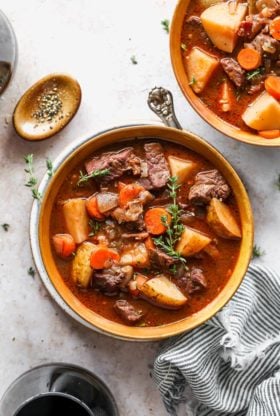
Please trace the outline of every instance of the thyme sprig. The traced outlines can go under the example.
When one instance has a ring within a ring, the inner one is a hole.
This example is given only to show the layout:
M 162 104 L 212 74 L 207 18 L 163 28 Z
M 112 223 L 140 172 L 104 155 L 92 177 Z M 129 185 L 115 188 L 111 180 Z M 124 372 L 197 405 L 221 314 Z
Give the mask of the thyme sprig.
M 166 229 L 165 234 L 159 237 L 154 239 L 155 244 L 160 248 L 167 254 L 176 260 L 186 264 L 186 259 L 179 254 L 175 249 L 175 246 L 179 239 L 184 229 L 184 227 L 180 220 L 181 214 L 181 210 L 177 203 L 177 193 L 180 186 L 177 181 L 177 177 L 173 176 L 175 177 L 170 177 L 168 182 L 167 187 L 169 191 L 169 195 L 173 202 L 168 206 L 167 210 L 171 216 L 171 222 L 169 223 L 166 216 L 162 216 L 161 220 Z
M 79 186 L 84 183 L 85 183 L 90 179 L 94 178 L 101 177 L 108 175 L 110 171 L 110 169 L 99 169 L 95 170 L 89 174 L 83 174 L 82 170 L 81 172 L 80 170 L 80 174 L 79 181 L 77 182 L 77 186 Z
M 53 164 L 51 160 L 48 157 L 46 160 L 47 173 L 49 177 L 52 177 L 54 172 L 53 168 Z
M 169 33 L 169 25 L 170 23 L 168 19 L 165 19 L 161 21 L 161 24 L 166 33 Z
M 254 260 L 254 258 L 259 258 L 264 255 L 265 255 L 265 251 L 261 249 L 262 248 L 256 245 L 254 245 L 253 250 L 252 256 Z
M 40 201 L 42 199 L 42 195 L 41 194 L 38 190 L 36 184 L 37 186 L 38 181 L 36 177 L 35 178 L 33 163 L 33 154 L 29 154 L 25 156 L 24 155 L 24 160 L 27 166 L 24 170 L 29 176 L 28 180 L 25 184 L 25 186 L 31 188 L 32 197 Z
M 91 229 L 90 234 L 89 232 L 89 237 L 92 237 L 96 235 L 97 234 L 101 227 L 101 223 L 98 222 L 92 219 L 89 220 L 89 225 Z
M 249 81 L 263 74 L 265 70 L 264 67 L 262 67 L 251 71 L 246 74 L 246 79 Z

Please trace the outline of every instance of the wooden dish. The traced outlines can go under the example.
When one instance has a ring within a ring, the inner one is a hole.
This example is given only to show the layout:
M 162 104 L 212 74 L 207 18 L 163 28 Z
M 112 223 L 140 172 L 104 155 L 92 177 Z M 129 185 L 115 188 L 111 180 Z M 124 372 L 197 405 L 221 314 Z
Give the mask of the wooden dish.
M 23 138 L 30 141 L 34 141 L 43 140 L 51 137 L 63 129 L 75 115 L 80 105 L 81 99 L 81 89 L 79 83 L 73 78 L 66 74 L 50 74 L 41 79 L 28 89 L 20 99 L 15 108 L 13 116 L 13 124 L 18 134 Z M 39 117 L 40 106 L 43 98 L 51 94 L 56 94 L 61 105 L 61 108 L 56 115 L 48 119 L 48 117 Z
M 280 147 L 280 137 L 275 139 L 268 140 L 263 138 L 256 134 L 250 133 L 234 126 L 224 121 L 213 112 L 200 100 L 199 96 L 195 94 L 189 83 L 183 61 L 181 47 L 181 36 L 183 24 L 185 24 L 185 14 L 190 4 L 190 0 L 179 0 L 174 13 L 170 31 L 170 52 L 173 69 L 178 83 L 185 97 L 197 113 L 208 123 L 222 133 L 232 138 L 242 142 L 259 146 L 274 147 Z
M 198 326 L 210 318 L 226 304 L 238 288 L 246 272 L 252 254 L 253 234 L 253 218 L 248 195 L 238 175 L 226 159 L 214 148 L 202 139 L 191 133 L 167 127 L 154 125 L 132 125 L 108 130 L 77 144 L 75 148 L 69 147 L 54 163 L 55 173 L 51 180 L 46 174 L 39 188 L 43 195 L 43 200 L 41 204 L 35 201 L 33 207 L 31 217 L 31 244 L 36 265 L 43 281 L 55 300 L 65 311 L 79 322 L 90 328 L 114 337 L 127 340 L 142 341 L 158 340 L 182 333 Z M 53 205 L 60 187 L 67 176 L 75 165 L 86 159 L 94 152 L 107 145 L 133 139 L 140 140 L 148 138 L 162 139 L 183 145 L 208 159 L 223 175 L 230 185 L 236 198 L 240 213 L 243 236 L 240 252 L 235 268 L 230 279 L 217 297 L 202 310 L 177 322 L 156 327 L 131 327 L 111 321 L 90 310 L 76 298 L 64 282 L 58 271 L 52 254 L 50 238 L 50 219 Z

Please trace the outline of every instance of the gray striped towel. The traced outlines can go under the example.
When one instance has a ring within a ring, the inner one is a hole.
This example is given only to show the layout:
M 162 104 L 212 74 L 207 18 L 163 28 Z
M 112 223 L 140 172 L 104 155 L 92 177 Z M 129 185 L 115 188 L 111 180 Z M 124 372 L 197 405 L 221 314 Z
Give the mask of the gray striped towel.
M 266 267 L 251 265 L 239 289 L 231 301 L 213 318 L 201 326 L 178 337 L 169 339 L 163 346 L 154 364 L 153 375 L 161 394 L 168 413 L 172 415 L 177 415 L 178 403 L 185 402 L 180 407 L 180 415 L 183 406 L 183 414 L 187 416 L 280 416 L 280 277 L 272 271 Z

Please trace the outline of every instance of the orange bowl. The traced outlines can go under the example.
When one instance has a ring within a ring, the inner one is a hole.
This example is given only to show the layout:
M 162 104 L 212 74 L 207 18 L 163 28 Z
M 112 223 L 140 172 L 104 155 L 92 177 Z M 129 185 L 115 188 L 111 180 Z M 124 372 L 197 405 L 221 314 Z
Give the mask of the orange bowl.
M 153 125 L 134 125 L 105 131 L 80 143 L 67 149 L 54 163 L 55 174 L 51 179 L 46 174 L 39 188 L 43 195 L 42 203 L 35 201 L 32 209 L 30 234 L 31 238 L 31 244 L 35 262 L 42 280 L 52 296 L 65 311 L 79 322 L 95 330 L 121 339 L 139 341 L 147 341 L 163 339 L 189 330 L 198 326 L 210 318 L 226 304 L 238 288 L 246 272 L 251 257 L 253 238 L 253 218 L 249 198 L 240 178 L 226 159 L 214 148 L 202 139 L 188 132 L 166 127 Z M 150 138 L 160 139 L 180 144 L 194 151 L 210 161 L 224 176 L 230 185 L 236 198 L 240 214 L 243 237 L 239 256 L 234 270 L 226 285 L 214 300 L 200 311 L 177 322 L 156 327 L 131 327 L 108 320 L 89 309 L 77 299 L 65 283 L 58 270 L 51 250 L 50 233 L 50 221 L 52 208 L 58 192 L 64 180 L 73 168 L 87 158 L 94 152 L 107 145 L 134 139 L 140 140 Z
M 185 97 L 197 113 L 208 123 L 222 133 L 241 142 L 260 146 L 273 147 L 280 147 L 280 138 L 272 139 L 271 140 L 265 139 L 256 134 L 254 134 L 236 127 L 226 122 L 219 117 L 205 105 L 198 95 L 196 95 L 190 85 L 184 66 L 181 45 L 181 35 L 183 26 L 185 24 L 185 16 L 191 1 L 194 2 L 199 0 L 179 0 L 174 13 L 170 31 L 170 52 L 173 69 L 178 83 Z

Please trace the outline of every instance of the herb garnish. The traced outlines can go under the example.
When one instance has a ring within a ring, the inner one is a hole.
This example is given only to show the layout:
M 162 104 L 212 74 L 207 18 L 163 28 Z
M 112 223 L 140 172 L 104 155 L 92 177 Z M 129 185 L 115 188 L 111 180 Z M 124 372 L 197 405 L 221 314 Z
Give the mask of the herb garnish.
M 33 154 L 29 154 L 24 157 L 24 160 L 27 165 L 27 166 L 24 170 L 25 172 L 29 174 L 29 179 L 25 184 L 25 186 L 31 188 L 32 197 L 40 201 L 42 199 L 42 195 L 41 194 L 38 190 L 36 186 L 38 181 L 37 182 L 37 178 L 34 176 L 33 159 Z
M 36 273 L 33 267 L 29 267 L 28 272 L 29 276 L 30 275 L 33 279 Z
M 92 219 L 89 220 L 89 225 L 91 228 L 91 232 L 89 233 L 89 237 L 92 237 L 97 234 L 97 233 L 100 229 L 101 228 L 101 224 L 99 222 L 95 221 Z
M 248 81 L 254 79 L 254 78 L 259 76 L 263 74 L 265 69 L 262 67 L 260 68 L 259 68 L 255 70 L 251 71 L 246 74 L 246 78 Z
M 80 175 L 78 183 L 77 181 L 77 186 L 79 186 L 84 183 L 88 181 L 89 179 L 93 178 L 102 177 L 108 175 L 110 171 L 110 169 L 101 169 L 103 170 L 98 169 L 88 174 L 83 174 L 82 170 L 81 172 L 80 170 Z
M 5 232 L 8 232 L 10 225 L 6 223 L 4 223 L 0 225 L 2 226 L 2 227 Z
M 253 250 L 252 257 L 255 258 L 259 258 L 265 254 L 265 251 L 262 250 L 261 247 L 260 247 L 256 245 L 254 245 Z
M 130 58 L 131 62 L 133 65 L 137 65 L 138 63 L 137 59 L 136 59 L 135 55 L 132 55 Z
M 165 215 L 161 219 L 163 224 L 166 228 L 166 231 L 164 235 L 154 239 L 155 244 L 162 249 L 165 253 L 174 258 L 174 259 L 183 263 L 186 263 L 186 259 L 179 254 L 174 248 L 181 235 L 184 230 L 184 227 L 180 220 L 181 212 L 176 200 L 177 198 L 177 192 L 180 187 L 177 181 L 177 177 L 173 176 L 175 177 L 170 177 L 167 186 L 169 191 L 169 195 L 172 199 L 172 202 L 167 209 L 170 214 L 172 219 L 170 224 L 169 224 Z
M 276 187 L 280 190 L 280 175 L 279 173 L 277 179 L 275 183 Z
M 169 33 L 169 20 L 167 19 L 165 19 L 161 21 L 161 24 L 163 28 L 166 32 L 167 33 Z
M 46 160 L 47 173 L 49 177 L 52 177 L 54 172 L 53 171 L 53 165 L 52 161 L 48 158 Z
M 189 86 L 195 85 L 197 81 L 196 80 L 194 76 L 193 76 L 191 80 L 188 85 L 191 85 Z

